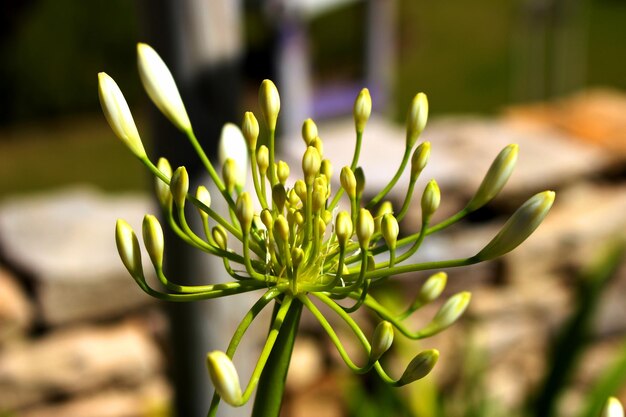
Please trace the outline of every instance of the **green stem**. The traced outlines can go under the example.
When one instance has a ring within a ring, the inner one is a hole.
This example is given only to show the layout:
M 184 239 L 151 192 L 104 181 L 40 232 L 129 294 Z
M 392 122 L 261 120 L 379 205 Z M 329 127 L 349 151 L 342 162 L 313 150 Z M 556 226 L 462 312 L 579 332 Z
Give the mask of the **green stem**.
M 302 309 L 302 304 L 300 300 L 294 299 L 291 304 L 264 369 L 260 377 L 252 413 L 252 417 L 278 417 L 280 412 L 285 386 L 286 378 L 298 328 Z M 280 305 L 277 303 L 274 309 L 274 317 L 277 313 Z

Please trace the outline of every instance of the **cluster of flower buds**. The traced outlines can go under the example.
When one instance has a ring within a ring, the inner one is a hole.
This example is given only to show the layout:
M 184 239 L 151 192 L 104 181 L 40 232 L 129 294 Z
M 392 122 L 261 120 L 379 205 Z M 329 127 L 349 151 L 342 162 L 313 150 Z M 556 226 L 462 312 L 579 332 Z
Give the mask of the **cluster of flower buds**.
M 290 183 L 294 173 L 286 162 L 275 160 L 274 141 L 280 105 L 279 94 L 273 82 L 266 79 L 260 86 L 259 105 L 267 134 L 261 142 L 259 122 L 252 112 L 245 112 L 241 126 L 228 125 L 223 132 L 222 171 L 220 176 L 198 143 L 172 75 L 156 52 L 148 45 L 138 44 L 138 63 L 142 82 L 151 99 L 166 117 L 187 136 L 228 208 L 231 216 L 223 217 L 211 208 L 211 195 L 204 185 L 190 193 L 188 173 L 183 166 L 173 170 L 164 157 L 153 163 L 146 154 L 128 106 L 116 83 L 107 74 L 99 73 L 99 94 L 103 110 L 114 132 L 156 177 L 156 193 L 163 211 L 162 216 L 177 235 L 191 246 L 223 259 L 225 269 L 233 278 L 233 282 L 195 286 L 184 286 L 168 280 L 163 269 L 164 238 L 160 224 L 155 216 L 146 215 L 143 225 L 143 241 L 164 291 L 150 287 L 144 276 L 137 237 L 126 221 L 119 220 L 116 227 L 117 246 L 124 265 L 145 292 L 160 299 L 178 301 L 206 299 L 252 291 L 260 291 L 260 299 L 242 321 L 226 352 L 208 353 L 207 364 L 218 395 L 228 403 L 237 407 L 248 400 L 273 348 L 290 305 L 299 303 L 310 311 L 327 333 L 348 366 L 359 373 L 374 369 L 389 385 L 400 386 L 428 375 L 440 355 L 436 350 L 421 351 L 397 380 L 389 376 L 379 360 L 391 346 L 396 332 L 413 339 L 429 337 L 449 327 L 463 314 L 470 300 L 469 292 L 456 293 L 446 300 L 428 324 L 418 330 L 410 329 L 405 320 L 422 307 L 436 300 L 443 293 L 447 278 L 445 273 L 437 272 L 428 278 L 413 301 L 402 311 L 385 307 L 370 293 L 370 288 L 397 274 L 467 265 L 499 257 L 522 243 L 544 219 L 554 201 L 555 192 L 547 191 L 535 195 L 518 209 L 494 238 L 478 253 L 466 258 L 406 264 L 427 236 L 448 227 L 492 200 L 506 183 L 516 162 L 518 146 L 510 145 L 503 149 L 492 164 L 476 193 L 464 209 L 447 219 L 431 224 L 440 203 L 440 190 L 435 180 L 429 180 L 422 193 L 420 204 L 412 204 L 415 185 L 428 161 L 430 142 L 417 143 L 427 121 L 429 104 L 423 92 L 415 96 L 407 115 L 405 151 L 401 162 L 390 183 L 369 199 L 365 192 L 365 174 L 359 163 L 361 144 L 372 106 L 368 89 L 361 90 L 354 104 L 355 148 L 351 163 L 339 169 L 339 187 L 333 191 L 333 165 L 325 156 L 323 143 L 314 120 L 306 119 L 301 130 L 304 143 L 301 165 L 302 177 Z M 272 301 L 279 301 L 272 327 L 247 387 L 243 391 L 231 359 L 243 334 L 257 314 Z M 318 307 L 321 303 L 348 325 L 369 357 L 363 365 L 353 362 L 330 323 Z M 363 306 L 382 319 L 371 338 L 367 337 L 350 314 Z M 410 181 L 402 204 L 397 211 L 387 197 L 410 163 Z M 409 210 L 421 209 L 421 226 L 417 233 L 401 236 L 399 225 Z M 186 218 L 185 204 L 196 206 L 202 223 L 203 231 L 192 230 Z M 246 173 L 251 173 L 253 192 L 245 190 Z

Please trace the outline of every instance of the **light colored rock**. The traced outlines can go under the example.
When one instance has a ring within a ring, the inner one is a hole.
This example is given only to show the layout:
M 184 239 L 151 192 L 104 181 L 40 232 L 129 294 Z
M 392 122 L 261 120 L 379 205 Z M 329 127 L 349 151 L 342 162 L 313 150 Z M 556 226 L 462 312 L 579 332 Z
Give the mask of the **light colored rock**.
M 116 218 L 125 218 L 141 236 L 141 220 L 144 214 L 153 211 L 149 197 L 134 195 L 110 196 L 85 188 L 73 188 L 43 194 L 6 199 L 0 207 L 0 246 L 8 262 L 20 271 L 33 278 L 35 284 L 36 298 L 44 322 L 53 325 L 75 321 L 102 318 L 121 314 L 151 300 L 138 287 L 122 265 L 116 250 L 114 236 Z M 146 275 L 150 274 L 149 261 L 145 255 Z
M 1 345 L 24 334 L 26 330 L 30 327 L 33 317 L 33 308 L 23 290 L 18 284 L 13 276 L 7 270 L 0 267 L 0 345 Z
M 171 415 L 171 407 L 172 393 L 169 384 L 162 378 L 157 378 L 135 388 L 111 388 L 81 397 L 71 399 L 58 404 L 38 407 L 19 413 L 20 417 L 106 417 L 131 417 L 164 416 Z
M 11 346 L 0 354 L 0 403 L 5 409 L 14 410 L 38 403 L 59 395 L 75 395 L 114 386 L 132 386 L 137 385 L 156 375 L 162 369 L 162 358 L 154 342 L 144 329 L 131 323 L 105 327 L 84 327 L 58 331 L 41 339 L 31 341 L 20 346 Z

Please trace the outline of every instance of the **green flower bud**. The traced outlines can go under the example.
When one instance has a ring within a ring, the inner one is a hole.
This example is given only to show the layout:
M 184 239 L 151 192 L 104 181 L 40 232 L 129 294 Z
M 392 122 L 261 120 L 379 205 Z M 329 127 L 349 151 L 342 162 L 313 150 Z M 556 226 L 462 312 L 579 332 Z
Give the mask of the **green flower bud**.
M 294 247 L 291 251 L 292 263 L 295 268 L 296 268 L 300 265 L 304 258 L 304 251 L 299 247 Z
M 421 352 L 410 362 L 405 371 L 398 382 L 398 386 L 402 386 L 411 383 L 426 376 L 431 372 L 438 360 L 439 356 L 439 352 L 434 349 L 430 349 Z
M 322 217 L 322 218 L 327 226 L 332 220 L 332 214 L 329 210 L 325 210 L 321 213 Z
M 287 193 L 287 200 L 290 206 L 294 208 L 298 208 L 301 204 L 301 200 L 297 193 L 296 193 L 295 189 L 291 188 Z
M 391 202 L 387 200 L 382 203 L 379 208 L 377 212 L 377 214 L 375 218 L 375 232 L 381 232 L 381 227 L 382 219 L 385 214 L 389 213 L 393 214 L 393 206 Z
M 268 230 L 271 230 L 273 226 L 273 219 L 271 211 L 268 209 L 263 209 L 260 214 L 260 217 L 262 222 Z
M 225 229 L 220 225 L 216 225 L 212 230 L 212 236 L 218 247 L 223 250 L 227 250 L 228 242 L 228 235 Z
M 397 240 L 399 233 L 399 226 L 397 221 L 395 217 L 390 213 L 386 213 L 382 219 L 381 226 L 381 230 L 386 243 L 389 248 L 395 248 Z
M 98 74 L 98 86 L 99 98 L 102 109 L 106 119 L 115 134 L 131 151 L 136 156 L 140 158 L 147 157 L 133 118 L 127 103 L 121 91 L 115 81 L 103 71 Z
M 394 332 L 393 327 L 391 323 L 387 321 L 381 321 L 375 329 L 372 339 L 370 357 L 370 361 L 374 362 L 380 359 L 380 358 L 391 346 L 393 342 L 394 336 Z
M 427 185 L 423 193 L 421 201 L 422 217 L 423 221 L 427 221 L 433 214 L 439 206 L 440 202 L 440 190 L 435 180 L 433 178 Z
M 277 164 L 277 176 L 281 184 L 284 185 L 289 177 L 290 173 L 290 169 L 288 164 L 287 163 L 283 161 L 279 161 Z
M 314 121 L 309 118 L 304 121 L 302 128 L 302 137 L 305 143 L 305 145 L 309 146 L 311 142 L 314 138 L 318 136 L 318 129 Z
M 361 208 L 358 215 L 357 219 L 357 223 L 356 232 L 360 245 L 365 248 L 369 247 L 370 240 L 374 232 L 375 227 L 373 218 L 370 212 L 366 208 Z
M 439 272 L 430 276 L 422 286 L 418 295 L 415 303 L 419 303 L 420 306 L 427 304 L 433 301 L 439 297 L 445 288 L 447 281 L 447 274 L 444 272 Z
M 332 178 L 333 169 L 332 164 L 328 159 L 323 159 L 321 163 L 320 172 L 321 174 L 325 176 L 328 181 Z
M 260 86 L 259 95 L 259 104 L 264 118 L 268 128 L 270 131 L 274 131 L 276 127 L 278 115 L 280 110 L 280 99 L 278 91 L 275 85 L 271 80 L 265 79 Z
M 344 166 L 340 173 L 340 182 L 342 187 L 351 200 L 356 198 L 357 190 L 357 181 L 354 173 L 349 166 Z
M 176 126 L 183 131 L 187 131 L 191 130 L 191 125 L 184 105 L 173 77 L 166 65 L 158 54 L 149 45 L 142 43 L 138 43 L 137 48 L 139 73 L 144 88 L 153 102 L 166 117 Z
M 276 218 L 274 222 L 274 227 L 275 233 L 283 242 L 287 242 L 289 239 L 290 232 L 289 228 L 289 224 L 283 215 L 279 214 Z
M 214 351 L 207 354 L 207 366 L 211 380 L 218 394 L 224 401 L 232 406 L 238 406 L 242 405 L 242 393 L 238 374 L 232 361 L 224 352 L 218 351 Z
M 545 218 L 553 204 L 555 197 L 554 191 L 544 191 L 533 196 L 521 206 L 518 209 L 509 219 L 500 231 L 476 256 L 480 260 L 488 260 L 496 258 L 509 252 L 526 240 Z
M 163 264 L 164 240 L 163 231 L 159 222 L 155 216 L 151 215 L 145 215 L 142 226 L 143 240 L 147 251 L 152 262 L 156 269 L 161 269 Z
M 300 179 L 294 183 L 294 188 L 295 192 L 298 196 L 302 202 L 305 202 L 307 198 L 307 194 L 306 185 L 304 181 Z
M 466 208 L 473 211 L 483 206 L 494 198 L 502 189 L 508 180 L 512 173 L 516 163 L 519 148 L 517 144 L 511 144 L 504 148 L 494 160 L 478 189 L 471 201 L 468 203 Z
M 471 299 L 471 294 L 468 292 L 460 292 L 449 298 L 438 311 L 430 323 L 423 329 L 419 332 L 424 336 L 431 336 L 444 330 L 456 322 L 462 315 L 468 306 Z
M 242 230 L 245 235 L 249 233 L 254 215 L 254 209 L 250 195 L 248 192 L 242 192 L 239 196 L 236 203 L 236 214 L 241 226 Z
M 318 217 L 317 224 L 320 238 L 321 237 L 325 235 L 327 225 L 323 218 L 320 217 L 319 219 Z
M 358 95 L 355 101 L 353 111 L 355 126 L 357 132 L 362 133 L 369 118 L 371 114 L 372 108 L 372 102 L 368 88 L 363 88 Z
M 211 196 L 208 190 L 205 186 L 201 185 L 197 187 L 195 198 L 208 207 L 210 207 L 211 203 Z M 203 220 L 208 220 L 208 214 L 202 209 L 198 206 L 198 211 Z
M 411 148 L 413 147 L 426 125 L 428 116 L 428 103 L 426 95 L 423 93 L 418 93 L 413 99 L 407 116 L 406 137 L 406 147 Z
M 348 241 L 352 235 L 353 231 L 353 226 L 350 214 L 346 211 L 341 211 L 336 215 L 335 226 L 335 232 L 337 236 L 338 241 L 341 246 L 345 246 Z
M 601 417 L 624 417 L 624 410 L 619 400 L 615 397 L 609 397 L 602 410 Z
M 116 223 L 116 228 L 115 232 L 116 244 L 119 255 L 124 265 L 134 279 L 143 279 L 143 271 L 141 259 L 141 254 L 139 244 L 136 236 L 130 225 L 122 219 L 118 219 Z
M 281 184 L 276 184 L 272 189 L 272 199 L 276 205 L 279 212 L 282 212 L 284 209 L 287 197 L 286 196 L 285 187 Z
M 235 161 L 231 158 L 227 158 L 224 162 L 222 169 L 222 174 L 225 185 L 228 192 L 232 193 L 237 183 L 237 173 L 238 169 Z
M 358 201 L 361 197 L 365 187 L 365 176 L 362 167 L 358 167 L 354 170 L 354 174 L 356 181 L 356 197 Z
M 170 185 L 170 191 L 172 195 L 174 203 L 179 207 L 184 207 L 186 197 L 188 192 L 189 186 L 189 179 L 188 174 L 185 167 L 181 166 L 176 169 L 173 174 L 171 178 Z
M 318 212 L 325 208 L 326 200 L 326 196 L 327 188 L 320 184 L 315 184 L 313 189 L 312 198 L 312 204 L 313 212 Z
M 257 151 L 257 162 L 261 175 L 266 175 L 269 167 L 269 152 L 268 148 L 264 145 L 261 145 Z
M 302 163 L 302 168 L 305 179 L 306 184 L 310 185 L 314 180 L 320 169 L 321 165 L 321 159 L 319 151 L 313 146 L 309 146 L 305 152 L 303 156 Z
M 172 195 L 170 191 L 169 185 L 162 181 L 159 177 L 155 177 L 155 187 L 156 195 L 161 207 L 165 210 L 171 206 L 172 202 Z M 170 165 L 166 158 L 159 158 L 157 165 L 157 167 L 167 178 L 171 178 L 172 174 L 172 170 Z
M 419 176 L 426 165 L 428 161 L 430 154 L 431 146 L 430 142 L 423 142 L 416 148 L 412 156 L 411 163 L 411 181 L 415 181 Z
M 258 122 L 256 118 L 252 112 L 245 112 L 244 117 L 242 122 L 242 126 L 241 130 L 248 146 L 248 149 L 252 152 L 256 151 L 256 146 L 260 130 Z

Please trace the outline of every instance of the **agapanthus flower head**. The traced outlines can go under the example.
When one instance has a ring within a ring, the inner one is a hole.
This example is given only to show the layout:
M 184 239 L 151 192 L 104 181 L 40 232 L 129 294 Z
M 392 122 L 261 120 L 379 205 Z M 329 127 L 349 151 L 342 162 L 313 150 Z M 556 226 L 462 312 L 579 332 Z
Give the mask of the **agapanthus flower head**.
M 173 171 L 166 159 L 161 158 L 156 165 L 146 156 L 126 105 L 112 80 L 102 75 L 100 86 L 104 112 L 114 131 L 156 177 L 156 190 L 163 217 L 183 240 L 195 248 L 222 259 L 227 273 L 233 277 L 232 282 L 185 286 L 170 281 L 162 269 L 165 244 L 161 227 L 155 216 L 147 215 L 143 225 L 144 243 L 163 289 L 155 289 L 144 279 L 138 240 L 130 226 L 120 219 L 116 226 L 116 241 L 122 262 L 143 290 L 154 297 L 172 301 L 190 301 L 257 291 L 259 298 L 239 326 L 226 352 L 212 351 L 207 358 L 208 369 L 217 391 L 215 407 L 220 397 L 233 406 L 244 404 L 253 392 L 270 355 L 280 351 L 281 335 L 294 329 L 286 324 L 299 320 L 300 311 L 305 308 L 317 319 L 349 367 L 359 373 L 375 370 L 386 383 L 395 386 L 403 385 L 428 375 L 439 358 L 439 351 L 427 350 L 417 354 L 400 377 L 395 379 L 388 375 L 379 360 L 392 345 L 395 332 L 416 340 L 428 337 L 447 328 L 459 319 L 469 304 L 470 294 L 463 291 L 446 299 L 427 326 L 412 330 L 405 320 L 426 304 L 435 303 L 446 285 L 447 277 L 442 271 L 431 274 L 405 310 L 383 306 L 369 290 L 396 275 L 472 264 L 505 254 L 523 242 L 546 216 L 554 200 L 554 192 L 541 193 L 532 198 L 515 213 L 496 237 L 477 255 L 433 262 L 411 263 L 412 256 L 429 235 L 452 225 L 473 210 L 485 204 L 499 192 L 511 173 L 517 154 L 517 145 L 506 147 L 489 170 L 474 199 L 461 212 L 431 225 L 442 197 L 435 179 L 428 182 L 417 205 L 413 200 L 414 187 L 429 159 L 431 143 L 423 142 L 415 146 L 426 125 L 428 110 L 427 97 L 421 93 L 415 96 L 408 114 L 405 154 L 392 179 L 380 190 L 366 190 L 365 171 L 358 163 L 363 134 L 372 106 L 367 88 L 361 91 L 354 104 L 355 145 L 351 163 L 341 169 L 338 181 L 332 179 L 332 162 L 326 158 L 317 125 L 310 118 L 303 123 L 302 174 L 298 179 L 286 161 L 276 161 L 274 141 L 280 109 L 280 98 L 274 82 L 263 80 L 259 93 L 259 107 L 267 135 L 260 135 L 256 116 L 251 111 L 244 114 L 241 128 L 228 124 L 222 136 L 222 176 L 218 174 L 196 139 L 170 73 L 151 47 L 140 45 L 140 68 L 145 87 L 156 105 L 184 132 L 200 156 L 217 191 L 212 197 L 203 185 L 190 193 L 188 172 L 182 166 Z M 243 335 L 259 312 L 268 305 L 275 305 L 271 328 L 248 386 L 242 390 L 232 357 Z M 363 365 L 353 362 L 329 321 L 319 308 L 320 303 L 347 324 L 369 359 Z M 370 342 L 351 313 L 361 308 L 371 311 L 380 322 Z M 393 190 L 410 162 L 410 182 L 399 210 L 391 203 Z M 418 232 L 402 232 L 403 220 L 408 210 L 421 211 L 422 219 Z M 200 216 L 203 230 L 200 234 L 189 225 L 185 205 L 193 205 Z M 214 198 L 223 198 L 231 215 L 224 217 L 211 208 Z M 243 176 L 246 172 L 252 176 L 252 185 L 244 189 Z

